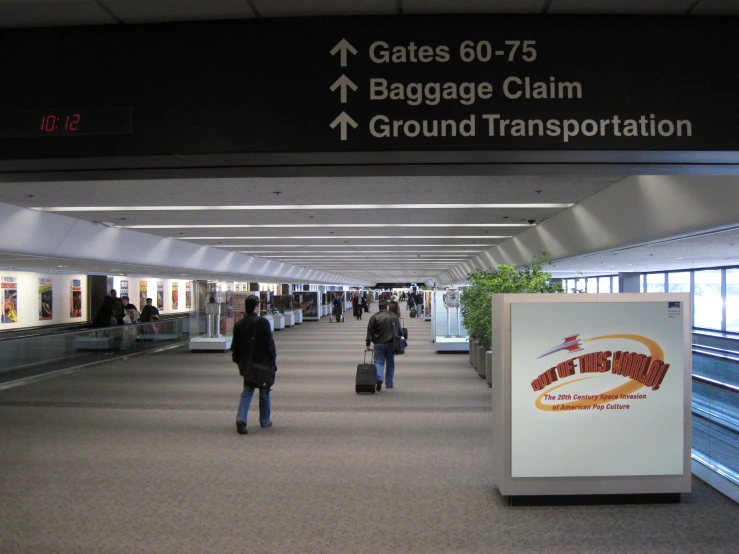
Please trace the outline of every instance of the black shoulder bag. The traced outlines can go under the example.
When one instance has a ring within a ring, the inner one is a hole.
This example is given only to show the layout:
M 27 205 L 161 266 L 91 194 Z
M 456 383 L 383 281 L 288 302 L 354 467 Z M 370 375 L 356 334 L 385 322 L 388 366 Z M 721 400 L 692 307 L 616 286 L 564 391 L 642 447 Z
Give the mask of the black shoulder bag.
M 267 389 L 271 388 L 275 381 L 275 372 L 270 364 L 253 363 L 253 356 L 256 345 L 256 335 L 257 325 L 262 318 L 259 317 L 255 320 L 250 341 L 250 352 L 248 357 L 246 370 L 244 375 L 246 384 L 254 388 Z

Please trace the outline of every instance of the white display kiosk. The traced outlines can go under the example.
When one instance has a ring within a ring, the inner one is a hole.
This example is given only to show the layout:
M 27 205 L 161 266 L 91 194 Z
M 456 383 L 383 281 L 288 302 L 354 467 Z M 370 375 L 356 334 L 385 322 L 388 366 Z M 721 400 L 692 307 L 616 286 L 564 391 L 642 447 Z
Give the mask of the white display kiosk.
M 691 305 L 688 293 L 642 294 L 494 294 L 492 301 L 493 400 L 494 480 L 502 495 L 515 502 L 516 497 L 555 495 L 669 494 L 677 496 L 691 491 Z
M 285 318 L 284 314 L 273 314 L 272 316 L 274 320 L 274 330 L 281 330 L 285 328 Z
M 230 349 L 232 341 L 232 336 L 227 334 L 221 334 L 222 314 L 226 313 L 226 306 L 232 293 L 230 291 L 224 292 L 213 290 L 208 293 L 205 304 L 207 336 L 202 336 L 192 337 L 189 341 L 189 349 L 191 352 L 206 351 L 226 351 Z
M 460 305 L 460 291 L 456 289 L 450 289 L 443 291 L 434 291 L 432 306 L 432 338 L 437 352 L 467 352 L 469 348 L 469 335 L 463 323 Z

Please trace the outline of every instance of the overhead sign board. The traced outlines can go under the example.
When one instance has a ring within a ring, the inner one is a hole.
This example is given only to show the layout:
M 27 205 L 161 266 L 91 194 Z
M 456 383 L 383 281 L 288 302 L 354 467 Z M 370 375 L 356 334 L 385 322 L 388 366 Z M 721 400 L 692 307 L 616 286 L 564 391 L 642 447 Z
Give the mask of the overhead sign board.
M 558 17 L 447 16 L 441 17 L 380 17 L 221 22 L 0 31 L 4 86 L 0 88 L 0 159 L 100 156 L 132 156 L 255 153 L 359 152 L 665 150 L 704 151 L 739 151 L 739 113 L 734 108 L 739 80 L 733 69 L 739 56 L 735 18 Z

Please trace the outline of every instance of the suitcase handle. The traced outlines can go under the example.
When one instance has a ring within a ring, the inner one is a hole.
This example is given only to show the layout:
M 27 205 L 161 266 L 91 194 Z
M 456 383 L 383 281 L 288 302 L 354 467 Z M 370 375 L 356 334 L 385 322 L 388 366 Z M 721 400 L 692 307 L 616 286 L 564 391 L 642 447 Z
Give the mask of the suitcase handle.
M 374 364 L 374 352 L 372 349 L 371 354 L 371 361 L 370 363 Z M 363 363 L 366 364 L 366 353 L 369 351 L 365 349 L 364 352 Z

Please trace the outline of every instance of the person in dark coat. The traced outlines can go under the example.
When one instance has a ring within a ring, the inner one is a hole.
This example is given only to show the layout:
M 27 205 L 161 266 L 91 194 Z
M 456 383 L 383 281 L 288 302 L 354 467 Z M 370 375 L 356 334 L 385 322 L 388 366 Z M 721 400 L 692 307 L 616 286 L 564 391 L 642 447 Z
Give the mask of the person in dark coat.
M 366 300 L 366 296 L 361 296 L 358 300 L 359 306 L 357 312 L 359 321 L 360 319 L 361 321 L 363 312 L 367 312 L 368 310 L 367 302 Z
M 92 321 L 92 327 L 107 327 L 111 326 L 113 313 L 112 300 L 111 296 L 105 296 L 102 304 Z
M 379 301 L 379 312 L 372 316 L 368 323 L 366 338 L 366 351 L 373 351 L 374 360 L 376 368 L 376 392 L 381 391 L 384 379 L 387 389 L 394 387 L 395 355 L 393 349 L 393 338 L 397 331 L 398 316 L 395 310 L 398 304 L 394 303 L 393 311 L 389 311 L 387 301 L 383 299 Z M 370 347 L 371 343 L 374 343 L 374 347 Z
M 256 325 L 255 341 L 252 362 L 271 366 L 276 373 L 277 369 L 276 360 L 276 350 L 270 326 L 269 321 L 259 316 L 255 311 L 260 304 L 260 299 L 257 295 L 248 297 L 245 304 L 246 316 L 234 325 L 231 349 L 233 361 L 238 364 L 240 374 L 244 377 L 243 388 L 237 412 L 236 426 L 238 434 L 247 434 L 247 418 L 249 408 L 255 389 L 246 382 L 246 373 L 251 347 L 251 336 Z M 260 418 L 260 425 L 264 428 L 272 426 L 270 388 L 260 388 L 259 404 Z

